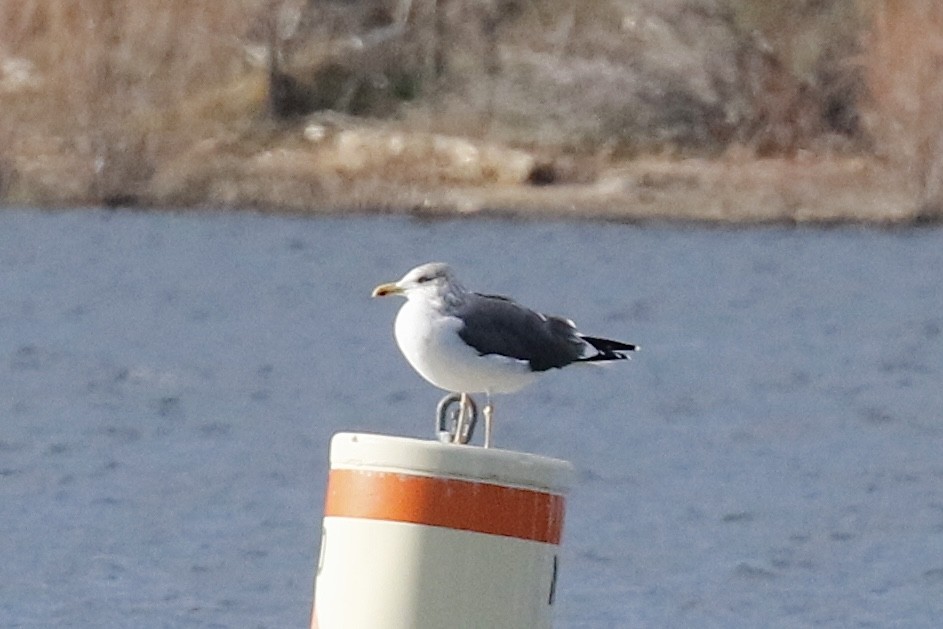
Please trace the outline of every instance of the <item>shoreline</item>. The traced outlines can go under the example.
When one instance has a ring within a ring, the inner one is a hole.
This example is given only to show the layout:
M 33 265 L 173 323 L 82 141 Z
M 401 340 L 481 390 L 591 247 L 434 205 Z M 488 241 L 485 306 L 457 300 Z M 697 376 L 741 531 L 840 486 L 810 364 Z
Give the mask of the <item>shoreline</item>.
M 316 163 L 315 156 L 292 153 L 270 168 L 258 170 L 259 155 L 248 155 L 235 162 L 229 157 L 202 156 L 200 168 L 159 173 L 146 185 L 96 199 L 85 192 L 96 187 L 79 173 L 42 168 L 17 174 L 4 195 L 4 207 L 105 207 L 156 210 L 242 210 L 300 215 L 400 215 L 441 218 L 460 217 L 495 217 L 531 219 L 597 220 L 632 223 L 684 223 L 729 226 L 792 225 L 827 226 L 843 224 L 882 227 L 940 224 L 939 214 L 923 211 L 898 174 L 871 157 L 845 157 L 676 159 L 646 158 L 615 162 L 598 169 L 590 181 L 541 184 L 520 181 L 418 181 L 407 178 L 381 179 Z M 286 163 L 308 157 L 314 166 Z
M 631 159 L 599 155 L 581 155 L 516 147 L 500 141 L 425 131 L 390 122 L 360 120 L 330 112 L 276 125 L 253 121 L 188 145 L 177 153 L 154 155 L 132 151 L 81 153 L 53 141 L 13 148 L 0 163 L 0 201 L 6 206 L 41 207 L 88 206 L 143 208 L 227 208 L 298 214 L 399 214 L 425 216 L 493 216 L 606 220 L 622 222 L 668 222 L 731 225 L 795 224 L 812 225 L 853 224 L 887 226 L 940 223 L 943 213 L 920 203 L 921 194 L 900 169 L 864 153 L 826 154 L 799 152 L 795 157 L 757 157 L 748 148 L 736 147 L 716 157 L 637 156 Z

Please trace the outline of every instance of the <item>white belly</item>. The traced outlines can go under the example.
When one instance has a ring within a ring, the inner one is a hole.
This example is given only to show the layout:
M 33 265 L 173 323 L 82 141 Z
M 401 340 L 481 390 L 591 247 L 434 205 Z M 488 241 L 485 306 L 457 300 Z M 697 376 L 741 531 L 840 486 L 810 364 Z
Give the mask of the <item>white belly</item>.
M 471 393 L 511 393 L 534 381 L 537 376 L 525 361 L 496 355 L 481 356 L 472 348 L 464 343 L 457 334 L 462 325 L 456 317 L 444 316 L 409 299 L 400 310 L 396 318 L 394 331 L 398 346 L 410 364 L 421 376 L 434 385 L 447 391 Z

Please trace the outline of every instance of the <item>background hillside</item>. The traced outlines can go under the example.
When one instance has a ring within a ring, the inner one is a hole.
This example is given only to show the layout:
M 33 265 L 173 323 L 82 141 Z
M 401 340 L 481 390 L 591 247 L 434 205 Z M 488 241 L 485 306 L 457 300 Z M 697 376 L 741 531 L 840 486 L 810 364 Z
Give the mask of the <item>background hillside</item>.
M 932 1 L 824 0 L 769 3 L 758 0 L 503 0 L 472 2 L 419 0 L 159 2 L 27 0 L 0 4 L 0 202 L 9 205 L 95 205 L 235 207 L 298 211 L 497 212 L 738 221 L 932 221 L 940 218 L 943 198 L 943 7 Z

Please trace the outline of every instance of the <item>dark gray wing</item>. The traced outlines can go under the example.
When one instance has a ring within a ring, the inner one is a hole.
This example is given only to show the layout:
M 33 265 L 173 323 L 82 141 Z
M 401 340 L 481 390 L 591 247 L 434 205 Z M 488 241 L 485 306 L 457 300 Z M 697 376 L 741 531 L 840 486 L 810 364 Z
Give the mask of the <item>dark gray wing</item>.
M 585 345 L 569 321 L 558 317 L 543 316 L 504 297 L 469 293 L 463 302 L 451 312 L 465 323 L 458 333 L 462 340 L 482 355 L 495 354 L 527 361 L 533 371 L 543 371 L 564 366 L 581 359 Z

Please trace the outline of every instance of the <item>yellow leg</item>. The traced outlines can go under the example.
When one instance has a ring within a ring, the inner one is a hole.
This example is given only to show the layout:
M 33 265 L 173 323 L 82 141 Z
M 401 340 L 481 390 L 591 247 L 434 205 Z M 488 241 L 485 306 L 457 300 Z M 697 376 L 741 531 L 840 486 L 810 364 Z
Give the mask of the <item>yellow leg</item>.
M 490 448 L 492 444 L 492 429 L 493 407 L 489 399 L 483 409 L 485 423 L 484 444 L 484 448 Z
M 469 397 L 467 393 L 461 393 L 460 398 L 460 403 L 458 420 L 456 424 L 455 433 L 453 437 L 453 443 L 463 444 L 462 439 L 469 416 L 470 412 Z

